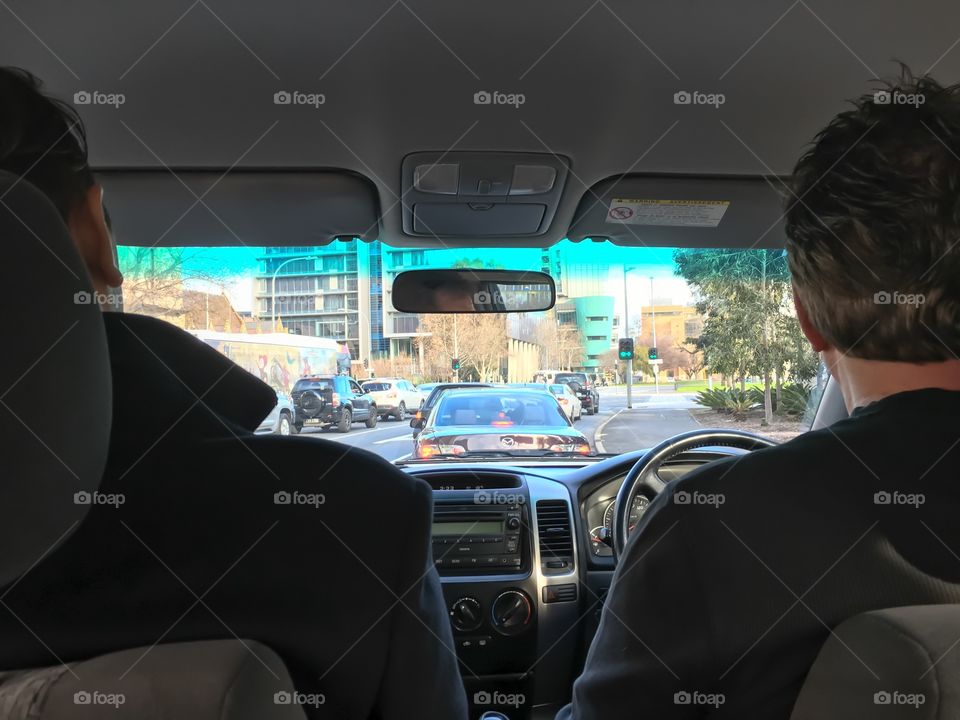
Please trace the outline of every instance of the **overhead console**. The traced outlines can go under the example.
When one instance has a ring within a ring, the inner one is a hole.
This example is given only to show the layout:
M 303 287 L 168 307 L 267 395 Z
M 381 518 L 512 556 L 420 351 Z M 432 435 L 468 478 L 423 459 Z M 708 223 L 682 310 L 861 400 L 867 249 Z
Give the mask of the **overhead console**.
M 402 166 L 403 230 L 408 235 L 428 237 L 440 236 L 461 238 L 518 237 L 544 235 L 549 228 L 559 203 L 568 173 L 568 161 L 551 154 L 496 152 L 449 152 L 415 152 L 405 157 Z
M 717 177 L 707 178 L 654 175 L 626 175 L 604 180 L 594 185 L 581 199 L 567 236 L 576 241 L 591 238 L 599 240 L 606 239 L 623 246 L 729 248 L 778 248 L 784 245 L 782 181 L 778 179 Z

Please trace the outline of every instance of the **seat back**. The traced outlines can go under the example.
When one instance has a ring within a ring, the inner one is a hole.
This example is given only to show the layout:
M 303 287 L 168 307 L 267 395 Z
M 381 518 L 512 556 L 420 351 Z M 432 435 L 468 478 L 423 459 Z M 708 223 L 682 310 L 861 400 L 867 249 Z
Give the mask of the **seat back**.
M 59 544 L 67 540 L 94 504 L 107 459 L 112 413 L 112 384 L 104 323 L 85 268 L 53 203 L 29 182 L 0 171 L 0 284 L 5 294 L 5 339 L 0 357 L 0 436 L 3 440 L 3 469 L 0 481 L 0 592 L 37 566 Z M 280 659 L 271 650 L 255 643 L 230 640 L 128 649 L 57 667 L 0 672 L 0 718 L 7 720 L 71 720 L 108 717 L 118 720 L 153 718 L 240 720 L 251 718 L 303 720 L 303 705 L 321 704 L 321 698 L 298 696 Z M 63 612 L 69 612 L 70 597 L 64 597 Z
M 123 720 L 141 720 L 145 718 L 176 718 L 183 720 L 305 720 L 305 708 L 323 706 L 325 698 L 296 693 L 283 663 L 270 649 L 256 642 L 235 640 L 213 640 L 136 648 L 112 653 L 81 662 L 41 669 L 0 673 L 0 716 L 6 720 Z
M 5 297 L 3 350 L 0 354 L 0 435 L 5 450 L 0 485 L 0 588 L 7 585 L 34 565 L 74 531 L 91 506 L 106 463 L 112 408 L 111 379 L 104 327 L 85 268 L 53 203 L 30 183 L 6 172 L 0 172 L 0 283 Z
M 825 643 L 809 673 L 791 715 L 791 720 L 838 720 L 879 719 L 944 720 L 960 718 L 960 605 L 930 605 L 895 608 L 864 613 L 841 623 Z

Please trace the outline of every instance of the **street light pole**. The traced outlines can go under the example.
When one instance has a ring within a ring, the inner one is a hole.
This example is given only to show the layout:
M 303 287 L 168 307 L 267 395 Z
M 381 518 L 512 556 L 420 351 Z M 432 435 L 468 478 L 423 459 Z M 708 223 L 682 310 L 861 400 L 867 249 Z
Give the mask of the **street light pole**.
M 274 332 L 276 323 L 276 314 L 275 310 L 276 298 L 276 284 L 277 276 L 281 268 L 290 263 L 297 260 L 315 260 L 320 259 L 316 256 L 297 256 L 283 261 L 276 267 L 272 277 L 271 290 L 271 332 Z
M 631 269 L 624 265 L 623 270 L 624 300 L 624 315 L 622 324 L 623 336 L 626 340 L 630 337 L 629 326 L 628 297 L 627 274 Z M 627 408 L 632 410 L 632 390 L 633 362 L 632 358 L 626 361 Z
M 453 324 L 454 330 L 454 359 L 459 360 L 459 348 L 458 325 L 458 316 L 454 314 Z M 459 368 L 454 368 L 454 381 L 459 382 L 460 373 Z

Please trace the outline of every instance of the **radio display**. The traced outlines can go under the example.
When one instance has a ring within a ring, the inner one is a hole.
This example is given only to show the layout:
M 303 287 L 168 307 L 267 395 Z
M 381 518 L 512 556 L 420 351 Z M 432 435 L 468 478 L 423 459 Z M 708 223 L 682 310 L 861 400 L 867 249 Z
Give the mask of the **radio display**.
M 501 535 L 503 532 L 503 521 L 483 521 L 473 522 L 469 521 L 451 522 L 435 522 L 432 526 L 432 536 L 450 536 L 452 535 L 466 537 L 480 535 L 486 536 L 493 535 Z

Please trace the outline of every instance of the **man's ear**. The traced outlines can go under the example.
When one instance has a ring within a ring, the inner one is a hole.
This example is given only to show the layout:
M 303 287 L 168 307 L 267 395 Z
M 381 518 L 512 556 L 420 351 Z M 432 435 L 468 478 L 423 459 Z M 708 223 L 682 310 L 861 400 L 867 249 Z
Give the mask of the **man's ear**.
M 797 316 L 801 330 L 811 344 L 814 351 L 819 353 L 831 349 L 830 345 L 812 323 L 795 285 L 793 285 L 793 290 L 792 294 Z
M 108 287 L 119 287 L 123 281 L 122 275 L 116 265 L 114 255 L 114 249 L 109 230 L 107 229 L 102 202 L 102 187 L 95 183 L 86 192 L 81 202 L 77 203 L 71 211 L 67 223 L 70 234 L 86 266 L 95 290 L 100 293 L 106 293 Z

